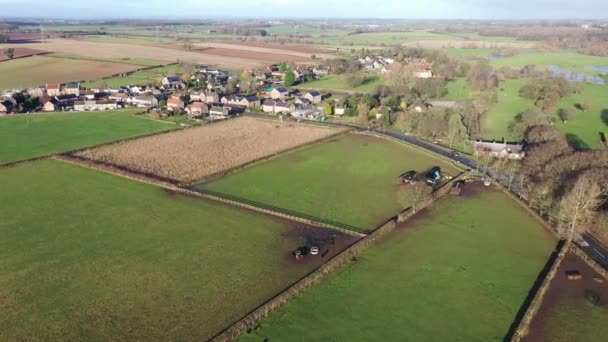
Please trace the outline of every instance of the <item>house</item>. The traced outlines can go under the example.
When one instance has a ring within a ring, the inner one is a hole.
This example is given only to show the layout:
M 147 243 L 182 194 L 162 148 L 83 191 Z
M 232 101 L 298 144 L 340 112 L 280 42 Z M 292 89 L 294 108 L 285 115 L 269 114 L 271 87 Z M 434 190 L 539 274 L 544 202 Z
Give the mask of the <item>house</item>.
M 51 98 L 43 104 L 42 111 L 47 112 L 52 112 L 60 110 L 61 108 L 58 100 L 54 98 Z
M 65 95 L 60 95 L 55 97 L 55 98 L 59 103 L 60 107 L 71 107 L 73 106 L 75 101 L 79 99 L 78 98 L 77 95 L 71 94 L 67 94 Z
M 256 96 L 246 96 L 248 97 L 244 97 L 241 99 L 239 104 L 245 107 L 250 108 L 257 108 L 261 106 L 261 102 L 259 98 Z
M 167 109 L 173 111 L 181 112 L 184 108 L 184 103 L 180 98 L 176 96 L 173 96 L 167 100 Z
M 209 109 L 209 119 L 212 120 L 221 120 L 229 118 L 230 114 L 230 108 L 228 107 L 224 107 L 214 106 Z
M 74 111 L 91 111 L 110 110 L 117 109 L 118 105 L 116 101 L 110 100 L 103 100 L 97 101 L 86 100 L 84 101 L 78 101 L 74 102 Z
M 239 95 L 231 95 L 223 96 L 220 101 L 220 103 L 225 104 L 239 104 L 241 97 L 237 96 Z
M 321 120 L 323 117 L 323 110 L 313 106 L 307 105 L 302 106 L 296 106 L 293 111 L 290 112 L 291 116 L 295 118 L 303 119 L 308 120 Z
M 41 97 L 45 95 L 45 89 L 41 87 L 36 87 L 34 88 L 29 88 L 27 91 L 28 94 L 33 97 Z
M 275 113 L 291 113 L 295 111 L 295 106 L 286 102 L 281 101 L 277 101 L 276 103 L 275 101 L 274 112 Z
M 80 96 L 80 83 L 76 82 L 70 82 L 66 84 L 65 91 L 64 89 L 65 94 L 72 95 Z
M 297 97 L 294 103 L 297 105 L 307 105 L 311 104 L 311 101 L 303 97 Z
M 46 87 L 46 91 L 47 95 L 52 97 L 61 95 L 61 89 L 60 84 L 47 84 Z
M 128 98 L 127 102 L 132 104 L 138 107 L 144 108 L 157 107 L 158 105 L 158 101 L 155 96 L 151 96 L 139 95 L 141 96 L 137 96 L 129 98 Z
M 85 90 L 80 92 L 80 97 L 85 99 L 88 100 L 94 100 L 96 95 L 96 93 L 92 90 Z
M 335 106 L 334 111 L 334 115 L 339 116 L 341 116 L 345 114 L 346 107 L 344 106 Z
M 12 113 L 14 109 L 14 105 L 12 101 L 7 100 L 5 101 L 1 101 L 0 104 L 0 114 L 7 114 Z
M 317 91 L 310 91 L 304 95 L 304 98 L 311 102 L 316 104 L 321 102 L 322 100 L 322 95 Z
M 313 68 L 313 73 L 317 76 L 326 76 L 329 74 L 329 70 L 323 65 L 319 65 Z
M 523 145 L 519 144 L 513 144 L 490 142 L 483 142 L 479 141 L 475 143 L 475 156 L 481 156 L 488 155 L 494 158 L 503 159 L 520 160 L 525 157 L 525 152 L 523 149 Z
M 277 100 L 282 100 L 288 97 L 289 95 L 289 91 L 287 88 L 281 87 L 277 87 L 279 88 L 273 88 L 269 95 L 270 95 L 271 99 Z
M 204 92 L 202 91 L 196 91 L 191 93 L 190 94 L 190 100 L 193 101 L 199 101 L 206 102 L 206 96 Z
M 118 92 L 118 93 L 111 94 L 108 98 L 111 100 L 117 101 L 120 102 L 126 102 L 126 101 L 129 97 L 129 95 L 125 93 Z
M 267 99 L 269 100 L 264 101 L 262 108 L 263 112 L 268 113 L 274 113 L 275 103 L 277 103 L 273 100 Z
M 209 104 L 212 103 L 216 103 L 220 102 L 219 94 L 215 92 L 211 91 L 210 91 L 206 93 L 205 98 L 207 98 L 203 101 L 202 99 L 200 100 Z
M 165 77 L 162 81 L 163 86 L 167 89 L 183 89 L 185 86 L 180 77 L 176 76 L 167 76 L 169 77 Z
M 129 92 L 133 94 L 141 94 L 146 92 L 147 91 L 147 87 L 145 86 L 134 85 L 129 87 Z
M 202 102 L 193 102 L 193 103 L 187 106 L 186 109 L 188 116 L 193 117 L 204 115 L 209 113 L 209 108 L 207 104 Z

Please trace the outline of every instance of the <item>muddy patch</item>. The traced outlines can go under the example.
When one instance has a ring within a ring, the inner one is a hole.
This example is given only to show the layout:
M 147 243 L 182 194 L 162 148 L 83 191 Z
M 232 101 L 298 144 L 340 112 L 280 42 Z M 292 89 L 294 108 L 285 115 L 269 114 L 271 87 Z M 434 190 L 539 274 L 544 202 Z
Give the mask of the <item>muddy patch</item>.
M 600 296 L 600 300 L 599 304 L 604 310 L 608 310 L 608 280 L 604 279 L 604 283 L 600 284 L 593 279 L 600 276 L 581 259 L 573 253 L 568 253 L 561 265 L 550 287 L 538 312 L 530 326 L 530 331 L 525 341 L 530 342 L 548 340 L 546 334 L 550 326 L 548 320 L 553 316 L 552 313 L 556 310 L 560 310 L 560 303 L 563 298 L 574 297 L 586 302 L 585 295 L 585 291 L 590 290 L 596 293 Z M 582 275 L 582 279 L 578 280 L 568 280 L 566 274 L 573 271 L 577 271 Z M 586 329 L 591 327 L 581 327 L 581 329 Z
M 284 267 L 304 266 L 307 267 L 318 267 L 356 242 L 360 240 L 359 237 L 346 234 L 331 229 L 318 227 L 301 223 L 294 222 L 290 224 L 290 228 L 287 232 L 283 234 L 282 238 L 290 242 L 293 246 L 290 251 L 283 256 L 284 260 Z M 293 252 L 300 248 L 304 255 L 303 259 L 297 261 Z M 313 247 L 317 247 L 319 250 L 318 254 L 312 255 L 309 249 Z

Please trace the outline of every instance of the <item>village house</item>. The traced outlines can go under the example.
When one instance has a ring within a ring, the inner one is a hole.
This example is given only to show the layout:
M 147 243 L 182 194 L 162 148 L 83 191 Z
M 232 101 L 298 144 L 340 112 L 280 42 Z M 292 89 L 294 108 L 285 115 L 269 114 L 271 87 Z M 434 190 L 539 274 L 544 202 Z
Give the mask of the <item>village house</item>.
M 321 102 L 322 100 L 322 95 L 317 91 L 310 91 L 304 95 L 304 98 L 311 102 L 316 104 Z
M 317 76 L 326 76 L 329 74 L 329 70 L 323 65 L 319 65 L 313 68 L 313 73 Z
M 64 108 L 69 107 L 73 107 L 74 103 L 78 98 L 76 95 L 72 94 L 68 94 L 64 95 L 56 96 L 55 98 L 59 103 L 60 107 Z
M 80 96 L 80 83 L 76 82 L 70 82 L 66 84 L 66 86 L 64 92 L 67 95 L 73 95 Z
M 165 77 L 162 81 L 163 86 L 167 89 L 183 89 L 185 86 L 180 77 L 176 76 L 167 76 L 169 77 Z
M 46 91 L 47 95 L 52 97 L 61 95 L 61 89 L 60 84 L 47 84 L 46 87 Z
M 126 102 L 126 101 L 129 97 L 129 95 L 125 93 L 117 92 L 119 93 L 116 93 L 109 95 L 108 99 L 120 102 Z
M 311 103 L 311 101 L 303 97 L 297 97 L 294 103 L 297 105 L 310 105 Z
M 27 91 L 28 94 L 33 97 L 41 97 L 45 95 L 45 89 L 40 87 L 36 87 L 34 88 L 29 88 Z
M 158 105 L 158 101 L 156 97 L 152 96 L 139 95 L 141 96 L 137 96 L 131 97 L 127 99 L 127 103 L 129 103 L 138 107 L 142 108 L 146 108 L 157 107 Z
M 204 91 L 195 91 L 190 93 L 190 100 L 193 101 L 199 101 L 206 102 L 206 96 Z
M 116 101 L 110 100 L 101 100 L 97 101 L 93 100 L 87 100 L 83 101 L 78 101 L 74 102 L 74 111 L 92 111 L 111 110 L 118 109 L 118 105 Z
M 323 116 L 323 110 L 313 106 L 307 105 L 309 106 L 296 106 L 293 111 L 290 112 L 291 116 L 295 118 L 309 120 L 320 120 Z
M 207 114 L 209 113 L 209 108 L 207 104 L 202 102 L 197 101 L 190 104 L 186 107 L 186 111 L 189 117 L 195 117 Z
M 287 88 L 281 87 L 277 87 L 279 88 L 274 88 L 271 90 L 269 94 L 271 99 L 278 100 L 282 100 L 286 99 L 289 95 L 289 91 Z
M 52 98 L 48 100 L 43 104 L 42 111 L 46 112 L 50 112 L 59 111 L 61 108 L 58 100 L 54 98 Z
M 335 106 L 334 109 L 334 115 L 339 116 L 341 116 L 345 114 L 346 108 L 343 106 Z
M 181 112 L 184 108 L 184 103 L 180 98 L 176 96 L 173 96 L 167 100 L 167 109 L 173 111 Z
M 268 113 L 274 113 L 274 107 L 276 102 L 273 100 L 269 99 L 265 101 L 264 102 L 262 108 L 263 112 Z
M 274 113 L 290 113 L 294 111 L 295 111 L 295 106 L 286 102 L 280 101 L 276 101 L 274 107 Z
M 490 142 L 475 142 L 475 156 L 481 156 L 488 155 L 494 158 L 503 159 L 520 160 L 525 157 L 525 152 L 523 149 L 523 145 L 519 144 L 513 144 Z
M 229 118 L 230 114 L 230 109 L 231 108 L 227 107 L 214 106 L 209 109 L 209 120 L 221 120 Z
M 96 98 L 96 93 L 92 90 L 84 90 L 80 92 L 80 97 L 87 100 L 95 100 Z

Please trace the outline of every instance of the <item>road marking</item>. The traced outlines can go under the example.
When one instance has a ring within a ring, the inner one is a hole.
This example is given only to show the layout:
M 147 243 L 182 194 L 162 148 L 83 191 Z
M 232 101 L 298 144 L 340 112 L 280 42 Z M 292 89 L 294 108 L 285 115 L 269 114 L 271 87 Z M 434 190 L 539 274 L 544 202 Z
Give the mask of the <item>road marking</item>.
M 603 258 L 605 259 L 606 258 L 604 254 L 603 254 L 595 248 L 592 249 Z

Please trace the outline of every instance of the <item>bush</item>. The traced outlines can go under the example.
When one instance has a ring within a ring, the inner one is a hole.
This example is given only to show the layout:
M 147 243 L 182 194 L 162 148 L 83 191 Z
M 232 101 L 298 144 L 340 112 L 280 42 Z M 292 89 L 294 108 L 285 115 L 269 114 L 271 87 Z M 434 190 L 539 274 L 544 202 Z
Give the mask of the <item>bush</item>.
M 599 294 L 598 294 L 592 290 L 588 289 L 586 289 L 584 295 L 585 299 L 595 306 L 599 306 L 600 298 Z

